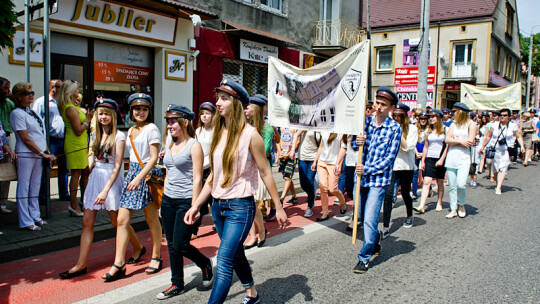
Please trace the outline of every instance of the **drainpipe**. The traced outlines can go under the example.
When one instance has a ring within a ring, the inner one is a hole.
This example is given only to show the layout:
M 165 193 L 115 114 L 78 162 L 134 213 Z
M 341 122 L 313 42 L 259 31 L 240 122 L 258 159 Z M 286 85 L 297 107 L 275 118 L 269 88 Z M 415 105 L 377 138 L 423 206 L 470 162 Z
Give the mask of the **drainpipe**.
M 438 86 L 439 74 L 439 53 L 440 33 L 440 22 L 441 21 L 437 22 L 437 36 L 436 59 L 436 65 L 435 86 L 434 91 L 435 89 L 434 96 L 434 100 L 433 102 L 434 108 L 442 108 L 442 104 L 440 107 L 437 107 Z

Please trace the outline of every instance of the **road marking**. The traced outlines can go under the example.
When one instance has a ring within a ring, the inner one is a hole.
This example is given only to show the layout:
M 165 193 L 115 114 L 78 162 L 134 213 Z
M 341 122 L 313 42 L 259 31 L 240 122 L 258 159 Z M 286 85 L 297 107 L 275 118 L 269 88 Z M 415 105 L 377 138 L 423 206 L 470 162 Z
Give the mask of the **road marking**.
M 132 284 L 77 302 L 74 304 L 108 304 L 121 302 L 161 287 L 165 289 L 170 286 L 170 271 L 166 272 Z M 350 221 L 350 216 L 341 216 L 337 217 L 333 217 L 323 223 L 316 222 L 269 238 L 268 243 L 280 243 L 282 239 L 289 240 L 289 234 L 293 233 L 303 235 L 311 234 L 327 227 L 339 221 L 346 222 Z M 195 276 L 200 270 L 194 263 L 184 268 L 184 277 L 186 278 Z M 269 246 L 267 247 L 254 247 L 246 252 L 246 256 L 250 256 L 259 252 L 273 248 Z M 214 267 L 216 263 L 216 257 L 211 258 Z M 350 211 L 347 215 L 352 214 Z

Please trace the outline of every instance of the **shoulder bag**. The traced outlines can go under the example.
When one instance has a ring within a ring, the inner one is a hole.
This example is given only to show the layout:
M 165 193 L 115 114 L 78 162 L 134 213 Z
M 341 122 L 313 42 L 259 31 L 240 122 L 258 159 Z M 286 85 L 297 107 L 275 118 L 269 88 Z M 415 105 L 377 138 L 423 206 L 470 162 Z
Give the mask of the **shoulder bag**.
M 494 146 L 488 146 L 485 151 L 486 158 L 489 159 L 493 159 L 495 155 L 495 146 Z M 495 145 L 499 142 L 500 137 L 502 134 L 502 130 L 500 130 L 500 123 L 498 127 L 498 128 L 500 132 L 499 137 L 498 135 L 496 142 L 495 140 Z
M 164 190 L 164 182 L 165 178 L 160 176 L 155 175 L 151 173 L 146 177 L 146 182 L 148 186 L 151 197 L 152 195 L 152 201 L 157 205 L 155 206 L 159 209 L 161 205 L 162 197 Z M 142 168 L 144 168 L 144 165 L 141 160 L 135 147 L 132 135 L 130 133 L 129 136 L 131 142 L 132 148 L 139 163 Z

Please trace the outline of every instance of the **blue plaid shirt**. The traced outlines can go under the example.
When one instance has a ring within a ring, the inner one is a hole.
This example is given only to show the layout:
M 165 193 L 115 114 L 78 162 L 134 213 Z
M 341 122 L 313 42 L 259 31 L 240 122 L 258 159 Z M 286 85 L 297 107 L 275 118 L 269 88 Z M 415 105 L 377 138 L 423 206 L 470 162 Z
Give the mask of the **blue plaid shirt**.
M 389 116 L 385 119 L 380 127 L 377 127 L 375 123 L 375 116 L 366 118 L 365 129 L 366 140 L 364 146 L 363 156 L 364 172 L 361 182 L 361 187 L 382 187 L 386 186 L 390 183 L 395 159 L 399 151 L 402 132 L 401 126 Z

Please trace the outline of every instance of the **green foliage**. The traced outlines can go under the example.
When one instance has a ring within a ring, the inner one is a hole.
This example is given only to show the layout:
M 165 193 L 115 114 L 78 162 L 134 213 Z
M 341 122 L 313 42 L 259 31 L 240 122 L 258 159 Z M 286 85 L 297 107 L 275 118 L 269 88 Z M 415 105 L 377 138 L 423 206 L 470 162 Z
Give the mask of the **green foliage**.
M 13 4 L 12 0 L 2 0 L 0 3 L 0 52 L 6 48 L 12 46 L 12 38 L 16 31 L 15 27 L 19 24 L 16 16 L 14 10 L 15 5 Z
M 533 36 L 533 42 L 532 67 L 531 74 L 536 76 L 540 76 L 540 33 Z M 529 66 L 529 54 L 530 40 L 530 36 L 524 36 L 520 34 L 522 61 L 525 65 Z

